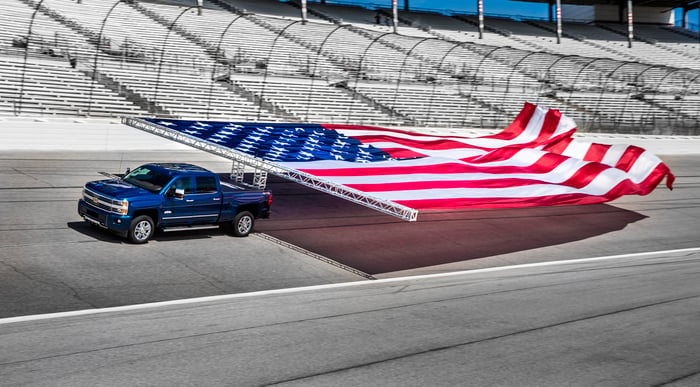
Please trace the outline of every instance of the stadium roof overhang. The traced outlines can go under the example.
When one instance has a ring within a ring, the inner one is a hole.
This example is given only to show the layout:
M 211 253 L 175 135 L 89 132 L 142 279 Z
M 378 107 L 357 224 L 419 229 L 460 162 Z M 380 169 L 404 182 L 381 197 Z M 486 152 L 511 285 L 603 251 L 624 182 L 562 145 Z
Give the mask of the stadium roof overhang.
M 633 6 L 638 7 L 652 7 L 675 8 L 682 8 L 688 6 L 691 8 L 697 8 L 699 1 L 697 0 L 690 1 L 686 0 L 633 0 Z M 612 5 L 627 4 L 627 0 L 561 0 L 561 4 L 582 5 Z M 533 3 L 554 3 L 554 0 L 513 0 L 517 1 Z

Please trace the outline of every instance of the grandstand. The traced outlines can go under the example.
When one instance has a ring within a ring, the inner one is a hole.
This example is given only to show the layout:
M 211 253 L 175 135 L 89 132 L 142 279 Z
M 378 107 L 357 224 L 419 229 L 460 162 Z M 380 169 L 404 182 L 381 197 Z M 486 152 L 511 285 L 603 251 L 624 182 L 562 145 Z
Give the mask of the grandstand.
M 664 134 L 700 134 L 700 37 L 690 30 L 666 25 L 636 24 L 634 48 L 628 47 L 626 25 L 610 22 L 585 23 L 566 20 L 560 45 L 556 43 L 556 26 L 550 21 L 487 17 L 482 40 L 475 15 L 401 11 L 396 33 L 385 22 L 391 10 L 309 2 L 307 20 L 301 21 L 299 3 L 270 0 L 207 0 L 199 11 L 194 0 L 2 0 L 0 10 L 8 21 L 0 35 L 0 116 L 72 116 L 89 117 L 158 116 L 187 119 L 249 121 L 351 123 L 364 125 L 500 128 L 512 119 L 525 101 L 555 107 L 575 119 L 582 131 Z

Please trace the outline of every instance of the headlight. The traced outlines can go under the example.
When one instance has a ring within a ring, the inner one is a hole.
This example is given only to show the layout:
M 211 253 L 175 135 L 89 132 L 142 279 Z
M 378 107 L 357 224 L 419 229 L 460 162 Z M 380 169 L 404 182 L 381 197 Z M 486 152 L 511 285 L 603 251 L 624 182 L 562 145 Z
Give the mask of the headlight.
M 128 200 L 122 200 L 120 204 L 122 205 L 118 208 L 118 213 L 122 215 L 126 215 L 128 214 L 128 210 L 129 204 Z

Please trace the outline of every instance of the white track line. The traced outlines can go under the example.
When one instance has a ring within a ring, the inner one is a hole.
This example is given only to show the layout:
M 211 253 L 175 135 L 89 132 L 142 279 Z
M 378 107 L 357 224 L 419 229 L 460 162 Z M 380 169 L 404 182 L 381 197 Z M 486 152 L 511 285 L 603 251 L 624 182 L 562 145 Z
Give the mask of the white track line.
M 453 272 L 431 274 L 371 280 L 310 286 L 243 293 L 193 298 L 106 308 L 91 309 L 14 317 L 0 319 L 0 325 L 21 322 L 25 322 L 70 317 L 146 309 L 178 305 L 183 305 L 216 301 L 269 295 L 288 294 L 307 291 L 359 286 L 414 280 L 447 277 L 465 274 L 474 274 L 528 268 L 610 260 L 659 255 L 700 252 L 700 247 L 692 248 L 657 251 L 568 260 L 563 260 L 505 266 Z

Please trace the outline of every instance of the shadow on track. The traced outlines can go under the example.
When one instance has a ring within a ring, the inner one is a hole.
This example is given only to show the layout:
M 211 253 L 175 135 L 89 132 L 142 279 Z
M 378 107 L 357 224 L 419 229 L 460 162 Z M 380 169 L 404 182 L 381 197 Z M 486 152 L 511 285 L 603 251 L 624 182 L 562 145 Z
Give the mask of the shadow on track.
M 160 230 L 156 230 L 152 240 L 160 242 L 185 240 L 206 239 L 212 238 L 213 235 L 224 235 L 225 233 L 219 229 L 213 228 L 214 229 L 194 230 L 185 230 L 174 232 L 164 232 Z M 125 238 L 121 238 L 116 234 L 109 231 L 90 224 L 84 221 L 76 221 L 74 222 L 68 222 L 67 226 L 71 229 L 96 240 L 103 242 L 120 244 L 123 243 L 129 243 Z
M 378 274 L 456 262 L 572 242 L 619 230 L 646 217 L 638 213 L 603 204 L 579 206 L 539 207 L 486 210 L 421 211 L 417 222 L 407 222 L 330 195 L 324 194 L 309 188 L 271 176 L 267 184 L 275 196 L 271 217 L 256 224 L 256 231 L 262 232 L 370 274 Z

